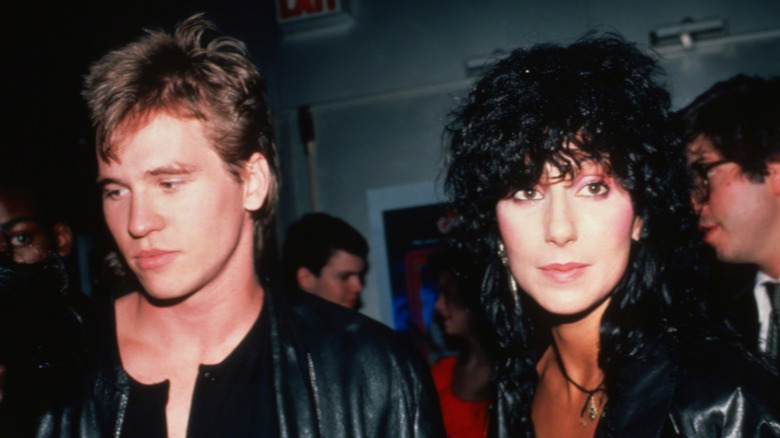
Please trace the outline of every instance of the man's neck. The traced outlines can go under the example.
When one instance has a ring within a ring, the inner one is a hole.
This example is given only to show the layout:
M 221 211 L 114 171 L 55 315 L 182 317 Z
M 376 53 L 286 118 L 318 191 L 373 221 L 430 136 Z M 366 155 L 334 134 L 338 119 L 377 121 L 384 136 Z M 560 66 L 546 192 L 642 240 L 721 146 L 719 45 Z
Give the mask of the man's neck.
M 773 260 L 774 263 L 766 263 L 759 266 L 759 270 L 763 273 L 770 277 L 774 279 L 780 279 L 780 252 L 776 253 L 778 260 Z
M 780 195 L 777 200 L 775 219 L 773 223 L 764 227 L 762 231 L 763 237 L 761 244 L 756 246 L 753 250 L 753 258 L 752 262 L 756 264 L 759 270 L 769 276 L 775 279 L 780 278 Z
M 123 297 L 116 302 L 117 325 L 117 335 L 120 342 L 120 351 L 123 350 L 122 340 L 128 340 L 130 344 L 145 345 L 146 349 L 162 352 L 170 352 L 184 361 L 205 364 L 219 363 L 233 350 L 248 332 L 259 315 L 264 299 L 264 291 L 256 281 L 253 287 L 236 290 L 213 291 L 211 294 L 201 291 L 176 304 L 166 305 L 151 302 L 145 294 L 138 292 Z M 123 362 L 135 362 L 123 353 Z M 125 349 L 129 352 L 136 349 Z M 196 296 L 202 292 L 204 296 Z
M 775 282 L 780 281 L 780 275 L 773 275 L 764 270 L 765 269 L 760 269 L 756 274 L 756 284 L 760 284 L 766 281 L 770 281 Z

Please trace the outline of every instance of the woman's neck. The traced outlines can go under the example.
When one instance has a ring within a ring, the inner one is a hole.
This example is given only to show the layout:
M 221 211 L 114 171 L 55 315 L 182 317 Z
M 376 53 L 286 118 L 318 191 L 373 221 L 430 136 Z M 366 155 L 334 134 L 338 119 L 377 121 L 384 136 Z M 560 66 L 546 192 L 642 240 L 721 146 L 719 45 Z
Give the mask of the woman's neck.
M 454 367 L 451 388 L 453 394 L 462 399 L 475 401 L 488 399 L 491 395 L 492 367 L 485 351 L 479 342 L 472 337 L 465 338 L 465 348 L 458 357 Z
M 552 328 L 553 352 L 559 357 L 558 364 L 564 368 L 562 372 L 579 385 L 591 389 L 597 387 L 603 380 L 603 374 L 598 364 L 601 319 L 605 310 L 609 303 L 609 298 L 585 316 L 577 320 L 558 324 Z
M 488 362 L 486 351 L 478 340 L 472 336 L 465 336 L 463 340 L 462 348 L 458 357 L 458 363 L 481 364 L 487 364 Z

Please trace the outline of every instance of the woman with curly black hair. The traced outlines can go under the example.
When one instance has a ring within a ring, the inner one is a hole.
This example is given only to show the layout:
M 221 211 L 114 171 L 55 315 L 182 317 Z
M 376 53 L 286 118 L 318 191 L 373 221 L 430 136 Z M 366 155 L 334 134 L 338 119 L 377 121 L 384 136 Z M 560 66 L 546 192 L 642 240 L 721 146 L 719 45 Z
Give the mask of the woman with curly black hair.
M 688 193 L 689 185 L 682 148 L 670 124 L 670 96 L 660 83 L 661 71 L 654 60 L 617 36 L 588 37 L 569 46 L 542 45 L 515 51 L 489 69 L 468 94 L 447 129 L 449 138 L 446 188 L 463 220 L 460 244 L 487 265 L 479 300 L 496 340 L 496 391 L 489 434 L 495 437 L 565 436 L 780 436 L 780 389 L 775 376 L 756 361 L 745 357 L 735 341 L 710 318 L 698 289 L 700 244 Z

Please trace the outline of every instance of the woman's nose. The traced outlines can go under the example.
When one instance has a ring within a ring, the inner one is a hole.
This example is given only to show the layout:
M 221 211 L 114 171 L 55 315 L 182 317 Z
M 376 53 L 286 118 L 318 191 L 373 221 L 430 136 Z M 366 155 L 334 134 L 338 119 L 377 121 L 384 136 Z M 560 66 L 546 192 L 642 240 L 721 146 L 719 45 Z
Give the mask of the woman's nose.
M 565 245 L 571 241 L 576 240 L 577 234 L 576 224 L 568 201 L 564 196 L 553 196 L 548 206 L 545 228 L 545 240 L 556 245 L 561 246 Z

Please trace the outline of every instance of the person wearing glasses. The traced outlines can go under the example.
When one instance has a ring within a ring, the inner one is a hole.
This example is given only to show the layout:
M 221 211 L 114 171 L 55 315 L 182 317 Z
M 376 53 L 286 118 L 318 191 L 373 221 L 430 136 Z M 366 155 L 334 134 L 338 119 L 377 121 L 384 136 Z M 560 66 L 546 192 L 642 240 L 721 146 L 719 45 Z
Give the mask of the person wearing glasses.
M 704 242 L 713 248 L 719 262 L 755 264 L 759 270 L 746 286 L 731 291 L 729 310 L 731 319 L 744 335 L 746 343 L 752 350 L 764 352 L 777 365 L 780 342 L 780 291 L 777 286 L 780 275 L 780 87 L 778 82 L 754 76 L 739 75 L 716 84 L 679 112 L 683 126 L 683 136 L 693 181 L 691 197 L 699 218 L 699 228 Z

